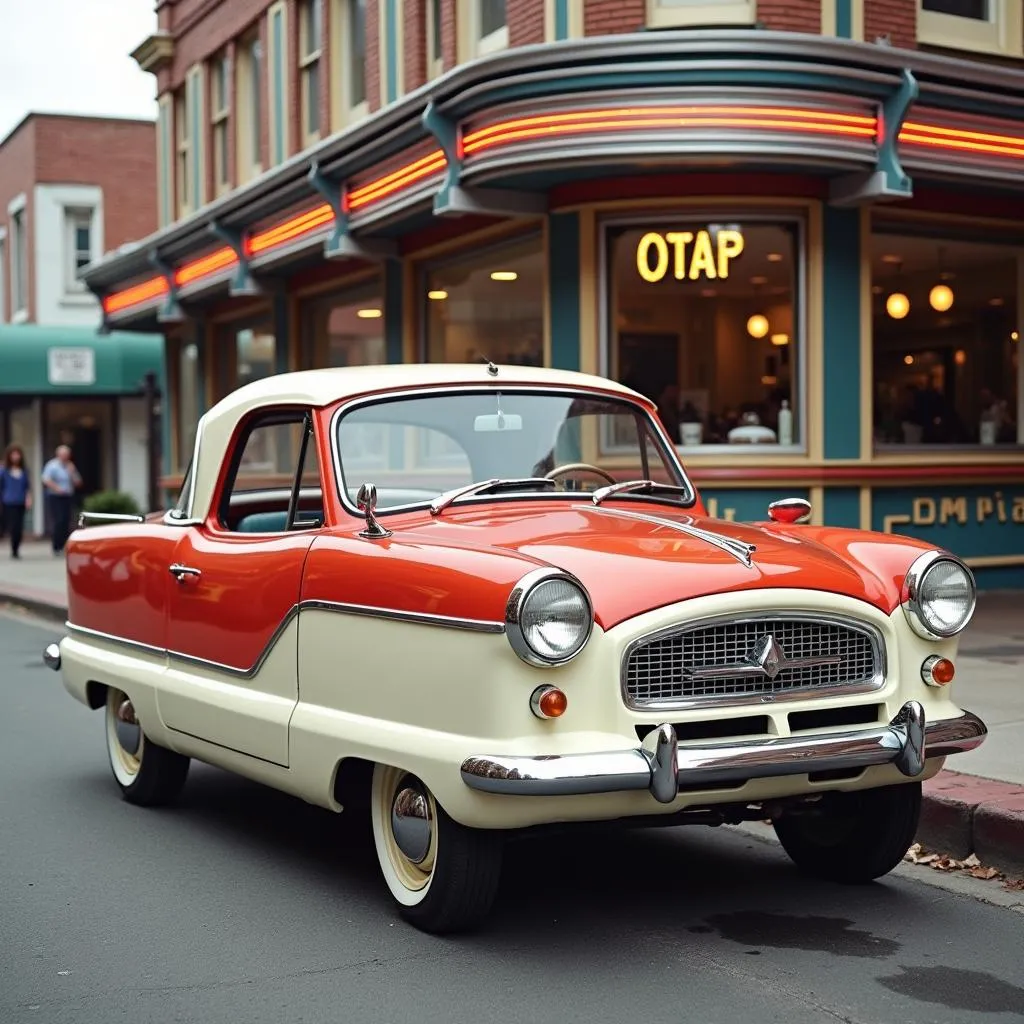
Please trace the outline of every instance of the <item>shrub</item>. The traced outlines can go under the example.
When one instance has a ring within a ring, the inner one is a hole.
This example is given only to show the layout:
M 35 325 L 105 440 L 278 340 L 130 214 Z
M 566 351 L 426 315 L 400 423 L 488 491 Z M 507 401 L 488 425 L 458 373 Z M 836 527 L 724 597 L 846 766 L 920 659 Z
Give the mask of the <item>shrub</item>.
M 100 513 L 138 515 L 142 513 L 134 497 L 127 493 L 114 490 L 95 492 L 83 501 L 83 511 Z

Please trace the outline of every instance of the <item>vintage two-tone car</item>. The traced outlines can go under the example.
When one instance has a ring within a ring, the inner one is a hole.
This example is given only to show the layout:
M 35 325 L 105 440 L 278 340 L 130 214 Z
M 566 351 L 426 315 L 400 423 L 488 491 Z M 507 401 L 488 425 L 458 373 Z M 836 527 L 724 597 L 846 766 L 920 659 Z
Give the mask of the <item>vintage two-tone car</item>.
M 941 769 L 945 756 L 980 745 L 986 727 L 950 697 L 959 634 L 973 615 L 976 594 L 972 573 L 957 557 L 906 537 L 808 525 L 810 506 L 797 498 L 774 503 L 763 523 L 741 524 L 709 518 L 649 400 L 609 380 L 562 371 L 485 365 L 364 367 L 300 372 L 258 380 L 231 393 L 200 419 L 190 470 L 175 508 L 149 517 L 90 517 L 68 544 L 68 635 L 44 653 L 72 695 L 105 715 L 106 748 L 123 798 L 141 806 L 169 802 L 182 790 L 191 757 L 212 763 L 334 811 L 368 807 L 383 879 L 405 917 L 426 931 L 454 930 L 480 919 L 496 894 L 504 833 L 547 823 L 624 820 L 638 824 L 726 823 L 770 818 L 787 853 L 806 872 L 845 882 L 873 880 L 896 866 L 915 837 L 923 781 Z

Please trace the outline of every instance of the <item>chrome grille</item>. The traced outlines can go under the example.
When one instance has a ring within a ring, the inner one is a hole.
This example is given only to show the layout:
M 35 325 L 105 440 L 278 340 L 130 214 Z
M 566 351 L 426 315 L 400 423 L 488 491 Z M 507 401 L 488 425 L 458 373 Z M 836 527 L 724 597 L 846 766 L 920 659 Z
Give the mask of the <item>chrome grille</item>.
M 691 626 L 674 628 L 634 642 L 627 650 L 623 670 L 623 691 L 626 704 L 635 708 L 700 706 L 705 704 L 758 702 L 793 693 L 805 696 L 810 692 L 861 692 L 879 687 L 884 679 L 884 645 L 878 632 L 867 624 L 818 616 L 778 615 L 708 620 Z M 757 657 L 771 646 L 768 638 L 774 639 L 774 657 L 781 653 L 782 659 L 774 666 L 772 654 L 764 656 L 767 670 L 758 666 Z M 802 661 L 818 662 L 802 665 L 789 663 Z

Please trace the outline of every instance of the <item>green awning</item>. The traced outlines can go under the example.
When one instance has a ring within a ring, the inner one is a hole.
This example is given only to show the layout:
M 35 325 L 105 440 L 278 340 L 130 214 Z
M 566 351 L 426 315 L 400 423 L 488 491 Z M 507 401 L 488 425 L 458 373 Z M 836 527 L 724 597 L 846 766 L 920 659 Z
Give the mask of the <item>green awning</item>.
M 143 389 L 146 373 L 156 373 L 158 387 L 163 391 L 163 336 L 124 331 L 102 334 L 92 328 L 0 324 L 0 395 L 54 396 L 139 394 Z

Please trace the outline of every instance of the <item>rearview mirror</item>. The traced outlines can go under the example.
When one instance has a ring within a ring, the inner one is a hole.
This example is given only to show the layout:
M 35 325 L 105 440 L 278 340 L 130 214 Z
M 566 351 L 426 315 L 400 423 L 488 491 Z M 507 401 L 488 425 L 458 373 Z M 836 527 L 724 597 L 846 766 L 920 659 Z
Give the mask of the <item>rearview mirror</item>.
M 510 414 L 499 412 L 495 414 L 484 414 L 476 416 L 473 429 L 477 432 L 516 431 L 522 431 L 522 417 L 517 414 Z

